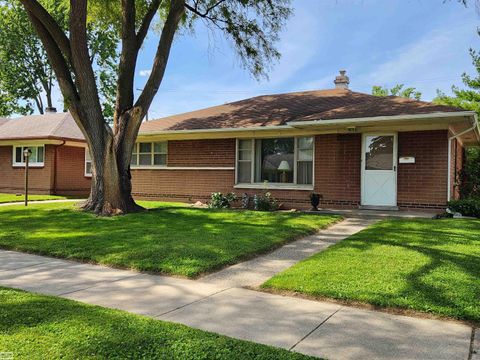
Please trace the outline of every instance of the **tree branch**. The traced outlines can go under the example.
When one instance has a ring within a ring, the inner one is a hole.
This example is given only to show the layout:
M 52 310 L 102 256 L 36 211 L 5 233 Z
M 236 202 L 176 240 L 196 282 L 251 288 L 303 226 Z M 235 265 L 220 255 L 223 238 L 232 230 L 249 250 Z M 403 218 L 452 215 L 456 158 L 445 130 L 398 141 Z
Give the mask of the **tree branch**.
M 139 109 L 140 115 L 137 126 L 139 126 L 159 88 L 164 75 L 174 37 L 180 21 L 185 13 L 185 5 L 184 0 L 172 0 L 171 7 L 163 28 L 161 36 L 158 45 L 156 54 L 154 60 L 152 71 L 146 84 L 134 107 Z
M 26 11 L 30 13 L 41 23 L 45 30 L 47 30 L 59 49 L 69 60 L 71 56 L 70 43 L 68 38 L 55 20 L 45 9 L 37 0 L 20 0 Z
M 122 47 L 118 71 L 117 88 L 117 93 L 114 117 L 114 132 L 118 132 L 118 120 L 122 114 L 133 106 L 134 96 L 134 78 L 139 47 L 137 45 L 137 36 L 135 32 L 136 10 L 134 0 L 122 0 L 122 28 L 121 32 L 122 36 Z
M 70 33 L 70 39 L 72 55 L 72 65 L 75 75 L 75 81 L 77 85 L 79 97 L 83 108 L 86 114 L 85 118 L 95 130 L 100 131 L 99 125 L 104 124 L 102 111 L 96 84 L 95 76 L 90 59 L 88 48 L 87 31 L 86 27 L 87 9 L 87 0 L 70 0 L 70 21 L 69 25 Z
M 144 17 L 141 24 L 136 36 L 137 43 L 137 47 L 140 49 L 147 34 L 153 19 L 158 10 L 162 0 L 152 0 L 147 11 L 147 12 Z

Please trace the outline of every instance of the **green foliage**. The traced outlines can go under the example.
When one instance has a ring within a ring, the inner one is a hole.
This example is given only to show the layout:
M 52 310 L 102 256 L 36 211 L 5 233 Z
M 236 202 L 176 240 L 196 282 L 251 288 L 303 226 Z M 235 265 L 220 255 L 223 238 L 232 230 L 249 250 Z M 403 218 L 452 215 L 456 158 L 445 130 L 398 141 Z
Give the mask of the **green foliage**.
M 257 78 L 268 75 L 267 74 L 280 55 L 274 44 L 279 40 L 279 34 L 292 12 L 290 6 L 291 0 L 226 0 L 222 1 L 214 0 L 193 1 L 194 5 L 188 7 L 185 23 L 186 27 L 193 29 L 193 23 L 199 19 L 203 19 L 205 24 L 212 30 L 219 30 L 232 44 L 243 66 Z
M 437 96 L 434 100 L 435 103 L 461 108 L 468 110 L 475 111 L 480 117 L 480 54 L 476 51 L 471 49 L 469 50 L 473 65 L 477 72 L 476 76 L 472 76 L 465 73 L 462 76 L 463 88 L 456 86 L 452 86 L 452 90 L 453 96 L 449 96 L 437 89 Z M 460 186 L 460 193 L 462 198 L 476 197 L 480 198 L 480 149 L 467 149 L 466 154 L 466 158 L 464 170 L 460 174 L 461 181 Z
M 448 202 L 448 206 L 450 210 L 460 213 L 465 216 L 468 216 L 480 218 L 480 198 L 468 198 L 466 199 L 456 200 Z
M 262 360 L 313 359 L 302 354 L 246 341 L 238 340 L 212 333 L 194 329 L 181 325 L 132 314 L 122 311 L 93 306 L 61 298 L 30 293 L 14 289 L 0 288 L 0 350 L 13 353 L 13 359 L 183 359 L 257 359 Z
M 368 303 L 383 307 L 407 309 L 480 322 L 480 303 L 478 297 L 480 293 L 480 220 L 445 219 L 441 220 L 389 220 L 380 222 L 297 264 L 267 281 L 263 286 L 268 288 L 293 291 L 321 298 L 326 297 L 347 301 Z
M 259 211 L 274 211 L 278 210 L 279 206 L 278 201 L 274 198 L 270 192 L 266 192 L 263 194 L 255 194 L 253 198 L 253 202 L 254 210 Z
M 191 208 L 181 204 L 168 203 L 140 202 L 142 206 L 149 208 L 147 212 L 107 218 L 80 211 L 72 203 L 33 204 L 27 208 L 20 206 L 10 206 L 0 207 L 0 248 L 12 249 L 70 259 L 74 259 L 116 267 L 192 277 L 230 265 L 251 257 L 259 253 L 264 253 L 295 239 L 312 233 L 335 222 L 338 218 L 334 216 L 320 216 L 297 213 L 262 213 L 250 211 L 238 211 Z
M 33 28 L 23 7 L 15 0 L 0 1 L 0 53 L 0 116 L 9 116 L 13 114 L 30 114 L 37 110 L 42 113 L 46 106 L 50 106 L 52 89 L 55 82 L 55 76 L 41 42 Z M 88 41 L 93 64 L 96 71 L 96 76 L 105 115 L 108 119 L 112 119 L 116 87 L 115 80 L 118 64 L 118 32 L 114 27 L 97 19 L 90 17 L 88 28 Z M 67 32 L 69 16 L 69 2 L 65 0 L 41 0 L 41 3 L 63 29 Z
M 410 87 L 403 89 L 404 84 L 399 84 L 390 89 L 386 87 L 377 86 L 373 86 L 372 91 L 372 95 L 381 97 L 388 96 L 396 96 L 414 99 L 419 100 L 421 99 L 422 93 L 418 91 L 414 87 Z
M 230 208 L 232 203 L 239 200 L 235 193 L 229 193 L 225 195 L 224 195 L 220 192 L 216 192 L 211 194 L 211 199 L 209 203 L 208 204 L 209 208 L 220 209 L 225 209 Z

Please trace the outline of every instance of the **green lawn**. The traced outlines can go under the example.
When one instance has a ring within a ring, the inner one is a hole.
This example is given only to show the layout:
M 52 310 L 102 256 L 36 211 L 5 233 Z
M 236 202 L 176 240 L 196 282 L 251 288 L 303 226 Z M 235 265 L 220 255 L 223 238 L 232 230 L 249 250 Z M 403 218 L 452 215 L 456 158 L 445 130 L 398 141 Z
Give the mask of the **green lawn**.
M 0 203 L 20 202 L 24 202 L 24 195 L 17 196 L 16 194 L 12 194 L 0 193 Z M 45 195 L 29 195 L 28 197 L 29 201 L 37 201 L 52 200 L 64 199 L 68 198 L 63 196 Z
M 467 320 L 480 321 L 480 220 L 390 220 L 381 222 L 299 263 L 269 280 L 263 286 L 264 288 L 293 291 L 316 297 L 325 297 L 350 301 L 358 301 L 385 307 L 393 307 L 431 313 L 438 315 Z
M 338 220 L 335 216 L 310 215 L 299 213 L 267 213 L 247 211 L 199 209 L 169 203 L 145 202 L 141 204 L 150 208 L 148 212 L 112 217 L 98 217 L 75 209 L 74 205 L 66 203 L 44 204 L 34 204 L 27 208 L 19 206 L 0 207 L 0 248 L 50 255 L 57 257 L 87 261 L 123 268 L 193 277 L 251 257 L 256 254 L 266 252 L 296 238 L 309 234 Z
M 182 325 L 155 320 L 121 311 L 83 304 L 74 301 L 53 297 L 34 294 L 12 289 L 0 288 L 0 352 L 13 352 L 13 359 L 78 359 L 82 358 L 97 359 L 115 358 L 120 359 L 293 359 L 313 359 L 303 355 L 272 347 L 234 339 L 216 334 L 193 329 Z

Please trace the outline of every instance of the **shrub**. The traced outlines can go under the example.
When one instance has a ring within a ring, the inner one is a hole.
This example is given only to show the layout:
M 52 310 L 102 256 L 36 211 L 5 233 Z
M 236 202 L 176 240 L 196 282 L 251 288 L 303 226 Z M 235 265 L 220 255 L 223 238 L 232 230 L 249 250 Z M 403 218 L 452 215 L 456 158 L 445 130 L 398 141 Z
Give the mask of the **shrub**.
M 461 197 L 466 199 L 472 197 L 480 199 L 480 149 L 478 148 L 466 149 L 466 156 L 464 169 L 459 173 L 460 179 L 460 193 Z
M 449 209 L 455 212 L 460 213 L 465 216 L 471 216 L 475 217 L 480 218 L 480 199 L 473 198 L 464 199 L 451 201 L 448 204 Z
M 232 203 L 238 200 L 238 199 L 235 193 L 229 193 L 225 195 L 220 192 L 216 192 L 211 194 L 211 199 L 209 203 L 208 202 L 208 207 L 211 208 L 223 209 L 230 208 Z
M 278 210 L 279 206 L 278 201 L 272 196 L 270 192 L 267 192 L 263 194 L 258 194 L 254 195 L 253 200 L 254 210 L 259 211 L 274 211 Z

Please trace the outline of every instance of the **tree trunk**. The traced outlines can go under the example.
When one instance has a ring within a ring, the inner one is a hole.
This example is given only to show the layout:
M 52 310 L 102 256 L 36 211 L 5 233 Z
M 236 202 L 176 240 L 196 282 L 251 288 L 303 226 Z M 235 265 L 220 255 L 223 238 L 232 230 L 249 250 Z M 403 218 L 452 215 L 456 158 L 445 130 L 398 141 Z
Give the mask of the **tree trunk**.
M 85 210 L 92 211 L 98 215 L 107 216 L 141 211 L 145 209 L 137 204 L 136 204 L 131 194 L 132 189 L 130 169 L 130 155 L 124 161 L 125 149 L 120 146 L 116 146 L 113 137 L 109 136 L 105 142 L 100 139 L 96 139 L 88 142 L 92 160 L 92 174 L 91 192 L 89 197 L 82 207 Z M 131 147 L 127 155 L 132 153 Z

